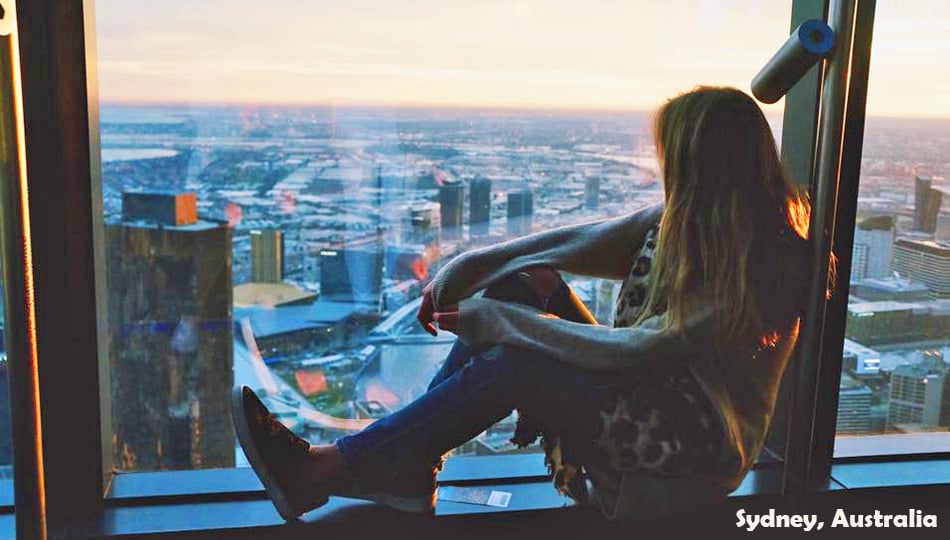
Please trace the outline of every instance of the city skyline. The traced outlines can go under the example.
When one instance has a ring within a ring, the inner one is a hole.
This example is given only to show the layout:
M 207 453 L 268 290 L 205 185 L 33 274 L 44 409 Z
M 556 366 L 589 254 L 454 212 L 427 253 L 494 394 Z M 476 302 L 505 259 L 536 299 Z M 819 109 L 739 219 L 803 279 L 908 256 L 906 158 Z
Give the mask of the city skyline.
M 179 1 L 154 6 L 102 0 L 97 5 L 98 67 L 101 98 L 110 103 L 297 105 L 632 111 L 650 111 L 667 98 L 701 83 L 731 85 L 747 91 L 751 78 L 788 34 L 789 1 L 604 2 L 593 8 L 573 2 L 483 2 L 470 6 L 417 0 L 396 5 L 373 0 L 331 5 L 287 1 L 287 9 L 259 10 L 249 2 L 210 0 L 191 6 Z M 940 22 L 950 17 L 950 6 L 931 1 L 902 6 L 902 17 L 877 17 L 868 109 L 870 116 L 950 118 L 950 104 L 941 98 L 950 86 L 950 77 L 933 71 L 936 60 L 950 52 L 950 45 L 939 40 Z M 631 24 L 646 19 L 670 24 Z M 781 111 L 781 103 L 764 108 L 770 112 Z M 907 81 L 914 81 L 914 93 L 905 92 Z
M 355 0 L 345 3 L 283 1 L 262 8 L 246 0 L 168 1 L 161 6 L 98 0 L 98 68 L 102 157 L 102 207 L 107 224 L 122 221 L 126 192 L 165 190 L 194 194 L 197 214 L 232 231 L 218 285 L 230 291 L 233 381 L 259 390 L 287 426 L 313 442 L 326 442 L 406 405 L 423 392 L 451 344 L 451 334 L 428 337 L 414 319 L 424 284 L 446 263 L 465 252 L 552 227 L 618 215 L 663 199 L 648 114 L 665 99 L 700 83 L 748 88 L 750 79 L 787 37 L 790 0 L 571 3 L 564 0 L 458 2 Z M 931 68 L 947 50 L 939 22 L 950 19 L 950 7 L 922 2 L 903 6 L 899 18 L 878 9 L 864 142 L 844 352 L 839 421 L 841 435 L 901 434 L 912 452 L 920 435 L 950 429 L 945 418 L 909 418 L 891 422 L 892 374 L 927 357 L 938 358 L 941 378 L 950 370 L 950 300 L 946 297 L 950 248 L 933 244 L 950 238 L 950 212 L 941 211 L 939 191 L 947 187 L 950 120 L 946 77 Z M 168 301 L 160 294 L 139 322 L 110 308 L 110 331 L 121 337 L 124 325 L 163 330 L 133 335 L 136 352 L 153 343 L 153 357 L 178 370 L 173 341 L 189 297 L 181 294 Z M 183 433 L 184 418 L 205 419 L 204 390 L 185 375 L 181 380 L 200 414 L 185 410 L 177 398 L 155 408 L 179 451 L 204 438 Z M 603 324 L 611 325 L 620 282 L 566 275 L 572 288 Z M 462 456 L 519 451 L 507 442 L 515 424 L 511 416 L 457 450 Z M 111 244 L 110 270 L 132 284 L 160 280 L 127 253 L 130 248 Z M 123 470 L 172 467 L 138 449 Z M 782 102 L 763 107 L 776 137 L 781 138 Z M 158 436 L 131 422 L 124 423 L 117 440 Z M 134 287 L 113 293 L 113 304 L 132 307 L 140 296 Z M 877 453 L 876 438 L 861 447 L 843 435 L 844 453 Z M 929 400 L 905 399 L 914 411 L 945 403 L 950 390 Z M 194 271 L 173 281 L 184 286 L 202 276 Z M 166 380 L 165 372 L 139 370 L 153 380 Z M 919 175 L 934 176 L 933 185 L 916 182 Z M 280 232 L 264 243 L 261 231 Z M 184 274 L 187 263 L 166 265 Z M 234 465 L 247 465 L 238 448 Z M 122 401 L 151 402 L 128 394 Z M 222 316 L 198 320 L 213 326 Z M 181 260 L 194 256 L 181 246 Z

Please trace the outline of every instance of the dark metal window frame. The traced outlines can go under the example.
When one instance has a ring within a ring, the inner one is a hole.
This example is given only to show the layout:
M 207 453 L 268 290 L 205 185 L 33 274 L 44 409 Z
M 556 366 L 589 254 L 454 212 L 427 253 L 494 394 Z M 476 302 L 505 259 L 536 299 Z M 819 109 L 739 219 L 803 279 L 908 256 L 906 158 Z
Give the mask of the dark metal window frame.
M 249 469 L 176 472 L 114 474 L 111 459 L 110 412 L 108 357 L 105 353 L 105 324 L 103 231 L 100 183 L 98 102 L 93 0 L 20 2 L 18 17 L 23 75 L 24 113 L 27 120 L 27 147 L 34 254 L 40 366 L 40 387 L 46 472 L 47 520 L 51 535 L 69 536 L 71 532 L 101 530 L 110 513 L 121 507 L 150 507 L 170 502 L 185 503 L 263 499 L 263 493 Z M 849 206 L 838 212 L 835 242 L 844 283 L 838 302 L 829 305 L 812 421 L 812 444 L 807 453 L 813 473 L 826 490 L 848 487 L 830 480 L 837 470 L 847 477 L 850 470 L 842 468 L 868 464 L 843 463 L 832 470 L 835 407 L 850 256 L 856 199 L 874 0 L 858 0 L 858 28 L 856 32 L 841 177 L 844 188 L 838 201 Z M 814 167 L 820 78 L 817 68 L 787 96 L 783 129 L 783 158 L 795 178 L 808 179 Z M 536 483 L 548 476 L 539 460 L 521 456 L 449 459 L 441 481 L 448 483 Z M 777 492 L 776 473 L 781 464 L 766 464 L 751 473 L 741 495 Z M 792 28 L 806 18 L 824 18 L 828 0 L 792 0 Z M 774 454 L 784 455 L 785 444 L 780 430 L 774 430 L 769 445 Z M 778 409 L 774 425 L 784 428 L 784 410 Z M 893 467 L 900 465 L 889 461 L 878 464 Z M 948 456 L 939 456 L 943 468 Z M 910 468 L 920 461 L 904 462 Z

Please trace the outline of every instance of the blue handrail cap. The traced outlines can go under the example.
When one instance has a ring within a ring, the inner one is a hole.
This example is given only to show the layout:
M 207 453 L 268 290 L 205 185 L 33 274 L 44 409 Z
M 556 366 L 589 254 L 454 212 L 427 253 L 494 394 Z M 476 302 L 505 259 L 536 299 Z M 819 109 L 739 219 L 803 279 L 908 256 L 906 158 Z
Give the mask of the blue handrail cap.
M 813 54 L 824 56 L 830 53 L 834 44 L 834 32 L 824 21 L 816 19 L 811 19 L 803 22 L 798 28 L 796 33 L 801 44 L 807 51 Z

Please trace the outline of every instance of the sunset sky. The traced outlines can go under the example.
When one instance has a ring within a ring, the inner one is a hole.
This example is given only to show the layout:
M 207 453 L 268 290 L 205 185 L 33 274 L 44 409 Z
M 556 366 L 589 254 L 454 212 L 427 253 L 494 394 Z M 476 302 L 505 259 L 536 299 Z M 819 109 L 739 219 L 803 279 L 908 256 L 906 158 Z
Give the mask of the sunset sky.
M 788 35 L 791 0 L 290 0 L 168 0 L 161 2 L 96 0 L 100 95 L 107 102 L 263 103 L 427 105 L 577 109 L 651 109 L 668 96 L 700 84 L 728 84 L 747 90 L 751 78 Z M 950 36 L 945 32 L 950 19 L 950 2 L 931 0 L 878 2 L 868 113 L 893 116 L 950 117 Z

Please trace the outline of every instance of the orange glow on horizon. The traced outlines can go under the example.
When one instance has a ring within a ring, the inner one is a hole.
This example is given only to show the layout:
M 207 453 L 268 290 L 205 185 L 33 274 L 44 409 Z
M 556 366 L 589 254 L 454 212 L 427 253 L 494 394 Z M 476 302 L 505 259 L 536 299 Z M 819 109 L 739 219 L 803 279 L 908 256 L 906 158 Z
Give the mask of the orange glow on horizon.
M 234 104 L 533 109 L 592 111 L 650 111 L 667 98 L 700 84 L 733 86 L 747 91 L 752 77 L 789 35 L 790 3 L 786 0 L 686 0 L 679 2 L 632 0 L 596 4 L 542 0 L 460 0 L 456 2 L 357 0 L 349 2 L 292 2 L 276 0 L 263 9 L 252 0 L 205 0 L 170 14 L 166 4 L 125 0 L 98 0 L 96 6 L 99 86 L 104 103 Z M 950 16 L 950 3 L 910 2 L 880 7 L 875 22 L 868 113 L 872 116 L 950 118 L 950 100 L 943 99 L 950 84 L 950 74 L 933 69 L 950 51 L 944 28 Z M 782 102 L 764 109 L 781 111 Z

